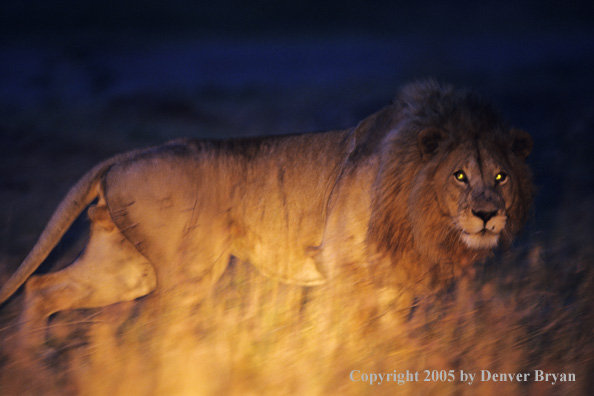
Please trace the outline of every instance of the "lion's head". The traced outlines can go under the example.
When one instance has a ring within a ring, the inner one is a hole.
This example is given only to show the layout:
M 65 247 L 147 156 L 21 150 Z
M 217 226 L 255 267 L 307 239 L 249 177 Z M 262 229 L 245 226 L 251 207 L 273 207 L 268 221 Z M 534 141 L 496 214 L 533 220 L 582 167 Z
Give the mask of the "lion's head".
M 370 237 L 381 251 L 390 255 L 394 265 L 414 266 L 414 270 L 421 273 L 429 268 L 419 268 L 419 262 L 439 269 L 440 275 L 448 275 L 485 257 L 498 245 L 508 243 L 524 224 L 532 201 L 532 188 L 531 175 L 525 160 L 532 148 L 532 140 L 528 134 L 520 130 L 510 128 L 492 106 L 473 94 L 430 82 L 413 84 L 405 87 L 394 106 L 399 118 L 396 127 L 386 135 L 377 184 L 378 193 L 374 201 Z M 411 250 L 417 256 L 411 261 Z

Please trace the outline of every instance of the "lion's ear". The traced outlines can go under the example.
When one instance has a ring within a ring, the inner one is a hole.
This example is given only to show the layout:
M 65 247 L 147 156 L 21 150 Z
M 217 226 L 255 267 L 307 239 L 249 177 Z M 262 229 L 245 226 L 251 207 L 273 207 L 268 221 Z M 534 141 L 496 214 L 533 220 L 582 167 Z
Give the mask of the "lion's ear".
M 512 137 L 512 144 L 511 149 L 514 154 L 523 158 L 527 158 L 531 152 L 533 145 L 533 141 L 530 135 L 526 132 L 522 130 L 518 129 L 512 129 L 510 133 Z
M 417 143 L 423 160 L 428 160 L 437 150 L 441 142 L 445 139 L 446 135 L 442 130 L 435 128 L 428 128 L 420 132 L 417 139 Z

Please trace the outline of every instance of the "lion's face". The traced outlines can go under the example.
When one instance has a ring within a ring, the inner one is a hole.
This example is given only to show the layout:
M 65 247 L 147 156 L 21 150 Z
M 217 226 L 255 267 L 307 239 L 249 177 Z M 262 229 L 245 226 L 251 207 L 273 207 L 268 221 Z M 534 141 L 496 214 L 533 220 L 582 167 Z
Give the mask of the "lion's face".
M 513 177 L 503 163 L 492 157 L 491 152 L 480 150 L 462 150 L 452 153 L 454 160 L 440 171 L 439 175 L 445 192 L 440 203 L 444 208 L 450 219 L 455 232 L 459 233 L 460 238 L 470 249 L 479 249 L 492 248 L 497 245 L 501 234 L 505 228 L 507 220 L 507 210 L 513 202 Z
M 525 132 L 512 130 L 481 134 L 456 135 L 437 129 L 429 129 L 418 134 L 418 145 L 421 150 L 422 161 L 419 171 L 411 184 L 411 191 L 408 202 L 408 215 L 418 252 L 436 262 L 444 260 L 465 261 L 460 255 L 464 255 L 470 263 L 473 257 L 482 257 L 503 241 L 509 242 L 524 223 L 531 200 L 530 175 L 525 159 L 531 148 L 531 139 Z
M 508 237 L 511 232 L 508 226 L 508 220 L 513 215 L 513 207 L 518 200 L 518 188 L 522 175 L 518 174 L 512 163 L 515 158 L 513 153 L 507 152 L 489 142 L 477 141 L 461 145 L 449 153 L 436 172 L 433 179 L 434 184 L 441 193 L 437 195 L 441 213 L 445 221 L 449 223 L 449 232 L 470 249 L 475 250 L 495 248 L 502 236 Z

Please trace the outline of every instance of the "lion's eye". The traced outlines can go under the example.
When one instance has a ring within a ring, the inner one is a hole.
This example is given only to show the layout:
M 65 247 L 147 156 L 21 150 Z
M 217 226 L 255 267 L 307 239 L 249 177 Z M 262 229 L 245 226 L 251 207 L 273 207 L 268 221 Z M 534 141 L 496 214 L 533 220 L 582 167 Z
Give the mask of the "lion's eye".
M 502 172 L 499 172 L 495 177 L 495 182 L 499 184 L 505 182 L 507 179 L 507 174 Z
M 454 174 L 455 179 L 460 182 L 466 183 L 468 180 L 467 176 L 464 172 L 460 170 L 461 171 L 456 171 Z

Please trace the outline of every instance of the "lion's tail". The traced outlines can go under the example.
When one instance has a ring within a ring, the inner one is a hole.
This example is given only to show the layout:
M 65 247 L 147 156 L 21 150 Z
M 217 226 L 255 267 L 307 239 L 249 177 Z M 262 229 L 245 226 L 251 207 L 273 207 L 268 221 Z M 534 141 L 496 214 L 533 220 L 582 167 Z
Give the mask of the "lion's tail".
M 65 233 L 80 214 L 94 199 L 98 197 L 100 180 L 113 164 L 134 156 L 139 151 L 134 151 L 115 156 L 97 165 L 84 175 L 69 191 L 53 214 L 37 242 L 16 271 L 2 287 L 0 291 L 0 306 L 20 287 L 45 259 L 57 244 Z

